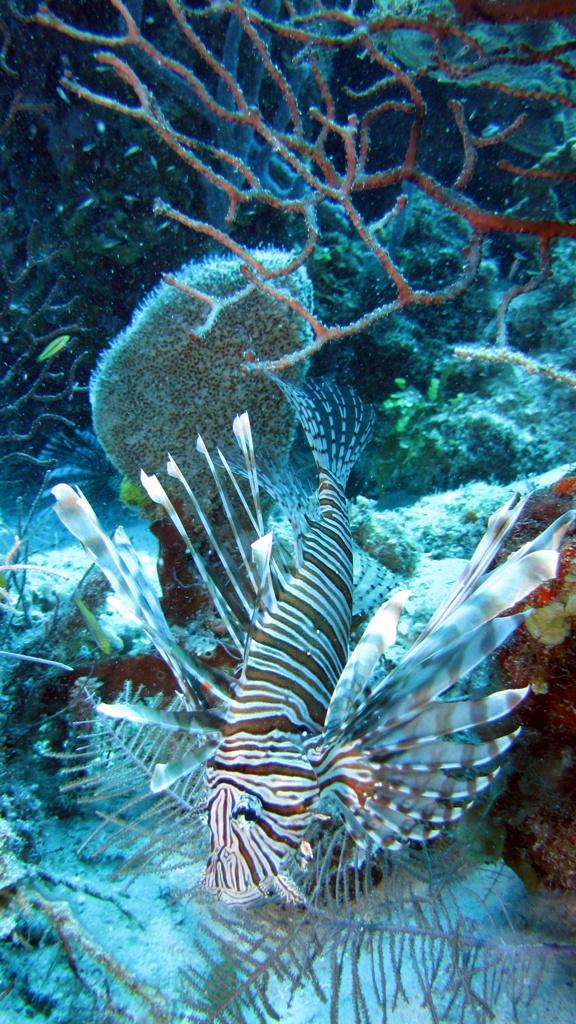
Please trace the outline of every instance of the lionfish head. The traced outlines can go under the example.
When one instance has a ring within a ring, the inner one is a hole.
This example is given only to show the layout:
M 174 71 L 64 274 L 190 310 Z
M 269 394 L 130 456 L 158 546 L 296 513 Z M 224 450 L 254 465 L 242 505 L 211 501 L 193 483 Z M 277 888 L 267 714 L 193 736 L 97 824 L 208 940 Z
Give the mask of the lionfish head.
M 219 899 L 230 904 L 254 905 L 272 899 L 293 903 L 302 903 L 303 899 L 295 885 L 279 871 L 288 851 L 300 843 L 303 833 L 302 822 L 294 823 L 293 836 L 286 834 L 286 819 L 283 813 L 282 834 L 278 832 L 275 816 L 265 810 L 259 797 L 225 782 L 216 786 L 209 804 L 209 825 L 211 836 L 211 850 L 203 876 L 203 885 Z

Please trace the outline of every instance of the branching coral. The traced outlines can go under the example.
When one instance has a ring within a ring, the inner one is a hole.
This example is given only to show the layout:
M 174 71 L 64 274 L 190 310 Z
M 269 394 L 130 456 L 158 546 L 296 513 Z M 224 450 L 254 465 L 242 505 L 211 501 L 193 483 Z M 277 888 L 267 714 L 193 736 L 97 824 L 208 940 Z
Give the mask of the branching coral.
M 547 178 L 551 168 L 517 166 L 499 156 L 529 122 L 532 111 L 555 105 L 570 112 L 576 104 L 570 92 L 575 44 L 568 31 L 541 48 L 526 44 L 521 31 L 495 39 L 473 28 L 465 32 L 455 20 L 358 13 L 321 3 L 312 12 L 297 5 L 272 4 L 265 12 L 243 0 L 195 10 L 175 0 L 167 0 L 173 31 L 170 42 L 141 24 L 122 0 L 110 0 L 121 21 L 116 35 L 68 23 L 42 3 L 36 21 L 92 48 L 99 68 L 113 73 L 105 88 L 65 74 L 61 86 L 75 96 L 148 126 L 202 184 L 217 192 L 228 209 L 223 224 L 158 200 L 155 211 L 222 245 L 242 259 L 246 276 L 257 288 L 285 303 L 276 274 L 246 248 L 236 231 L 247 211 L 261 211 L 277 225 L 275 234 L 300 247 L 290 269 L 303 265 L 315 251 L 324 232 L 336 225 L 350 243 L 360 242 L 368 263 L 376 269 L 380 286 L 370 304 L 343 324 L 336 309 L 332 323 L 299 304 L 297 309 L 313 330 L 314 342 L 279 358 L 259 360 L 251 368 L 282 368 L 314 353 L 331 340 L 350 336 L 409 306 L 437 307 L 457 297 L 474 283 L 487 236 L 530 240 L 530 270 L 502 294 L 498 316 L 499 334 L 511 302 L 541 284 L 550 270 L 552 244 L 559 238 L 576 239 L 576 226 L 567 214 L 532 208 L 530 183 Z M 448 210 L 453 223 L 451 259 L 427 246 L 427 274 L 413 275 L 401 245 L 408 207 L 415 192 L 439 215 Z M 439 83 L 450 83 L 442 125 L 455 144 L 443 154 L 427 145 L 431 128 L 427 102 Z M 181 95 L 208 130 L 208 140 L 182 116 Z M 553 171 L 555 190 L 573 182 L 574 171 Z M 484 189 L 494 195 L 493 178 L 500 184 L 500 201 L 485 207 Z M 175 89 L 164 88 L 169 75 Z
M 71 429 L 73 423 L 62 411 L 79 388 L 78 378 L 85 352 L 75 343 L 67 351 L 64 339 L 78 343 L 84 328 L 70 316 L 74 299 L 67 296 L 62 278 L 52 272 L 51 266 L 56 253 L 48 250 L 41 239 L 39 226 L 34 224 L 24 241 L 24 258 L 19 262 L 14 259 L 15 252 L 22 247 L 14 242 L 8 216 L 4 213 L 0 217 L 3 240 L 0 246 L 0 340 L 3 352 L 7 354 L 0 379 L 0 461 L 43 462 L 40 453 L 48 433 L 63 426 Z M 57 340 L 61 340 L 60 349 L 50 356 L 47 346 Z

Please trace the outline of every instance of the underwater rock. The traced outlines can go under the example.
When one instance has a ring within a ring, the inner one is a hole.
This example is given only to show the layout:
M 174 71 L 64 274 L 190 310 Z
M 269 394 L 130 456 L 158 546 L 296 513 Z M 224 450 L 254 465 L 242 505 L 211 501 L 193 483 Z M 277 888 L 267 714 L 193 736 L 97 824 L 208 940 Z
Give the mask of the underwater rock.
M 378 510 L 376 501 L 360 496 L 350 505 L 350 522 L 354 539 L 360 546 L 364 550 L 381 564 L 399 575 L 409 575 L 416 569 L 421 549 L 407 533 L 403 516 L 399 512 Z

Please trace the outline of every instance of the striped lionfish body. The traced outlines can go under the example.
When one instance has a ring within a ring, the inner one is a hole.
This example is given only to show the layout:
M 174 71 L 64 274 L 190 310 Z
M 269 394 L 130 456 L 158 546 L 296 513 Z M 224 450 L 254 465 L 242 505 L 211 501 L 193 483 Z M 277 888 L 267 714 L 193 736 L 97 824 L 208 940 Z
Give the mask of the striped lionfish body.
M 321 387 L 298 391 L 284 386 L 284 390 L 296 406 L 317 454 L 319 478 L 318 515 L 302 539 L 303 548 L 299 566 L 281 586 L 251 626 L 244 662 L 224 730 L 224 740 L 207 768 L 211 849 L 204 884 L 220 896 L 260 898 L 264 886 L 269 893 L 280 892 L 286 899 L 298 898 L 293 886 L 279 871 L 288 851 L 297 848 L 305 837 L 320 797 L 319 779 L 311 755 L 321 739 L 328 706 L 347 658 L 352 612 L 352 544 L 344 488 L 351 467 L 369 437 L 373 417 L 354 396 L 333 388 L 328 396 Z
M 515 735 L 509 714 L 526 695 L 526 690 L 495 691 L 468 699 L 454 686 L 512 633 L 527 614 L 501 615 L 557 571 L 559 545 L 575 518 L 569 512 L 490 573 L 488 568 L 524 503 L 512 500 L 491 518 L 485 535 L 455 587 L 411 649 L 388 675 L 379 666 L 381 654 L 395 640 L 396 625 L 408 592 L 398 592 L 376 612 L 353 651 L 349 652 L 353 594 L 352 543 L 344 489 L 351 469 L 369 439 L 373 417 L 354 393 L 327 382 L 298 388 L 279 384 L 298 414 L 314 456 L 318 474 L 318 508 L 297 539 L 297 565 L 289 575 L 276 562 L 261 514 L 256 467 L 247 413 L 234 420 L 234 433 L 244 460 L 249 496 L 221 452 L 214 463 L 200 438 L 197 445 L 210 469 L 238 550 L 241 572 L 234 567 L 175 462 L 169 457 L 167 472 L 181 483 L 228 580 L 222 588 L 189 539 L 183 523 L 158 478 L 142 475 L 143 486 L 178 528 L 238 652 L 238 670 L 234 678 L 210 669 L 178 646 L 124 532 L 107 539 L 85 497 L 63 484 L 55 486 L 56 510 L 64 523 L 83 543 L 174 672 L 184 699 L 183 711 L 156 711 L 143 704 L 98 705 L 103 714 L 195 734 L 189 755 L 177 762 L 157 765 L 151 780 L 152 791 L 164 791 L 204 763 L 211 849 L 204 875 L 205 887 L 229 902 L 248 904 L 270 897 L 299 902 L 301 897 L 286 871 L 287 860 L 300 847 L 309 855 L 306 833 L 325 802 L 338 807 L 353 838 L 394 850 L 410 840 L 427 841 L 460 816 L 475 794 L 488 784 Z M 248 521 L 255 539 L 248 551 L 238 528 L 240 514 Z M 463 732 L 493 722 L 490 741 Z

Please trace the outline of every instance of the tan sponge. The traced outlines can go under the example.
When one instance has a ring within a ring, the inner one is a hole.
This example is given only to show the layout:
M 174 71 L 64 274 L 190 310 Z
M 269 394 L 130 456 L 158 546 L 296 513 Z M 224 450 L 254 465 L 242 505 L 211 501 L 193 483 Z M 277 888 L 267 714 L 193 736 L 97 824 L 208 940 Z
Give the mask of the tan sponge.
M 283 463 L 293 439 L 294 416 L 276 386 L 264 374 L 242 372 L 246 351 L 252 351 L 257 358 L 272 359 L 311 342 L 311 329 L 303 319 L 281 303 L 247 282 L 240 270 L 241 260 L 231 255 L 219 255 L 185 264 L 173 277 L 183 288 L 162 281 L 144 300 L 125 329 L 117 335 L 102 356 L 92 378 L 90 392 L 95 432 L 114 465 L 131 480 L 138 481 L 141 468 L 161 475 L 169 451 L 190 480 L 202 474 L 202 460 L 194 450 L 199 432 L 210 450 L 218 446 L 230 450 L 232 417 L 248 409 L 257 448 Z M 274 286 L 312 310 L 312 286 L 304 267 L 274 281 Z M 254 250 L 254 256 L 272 271 L 287 265 L 294 254 L 271 248 Z M 306 366 L 301 363 L 291 379 L 302 379 Z

